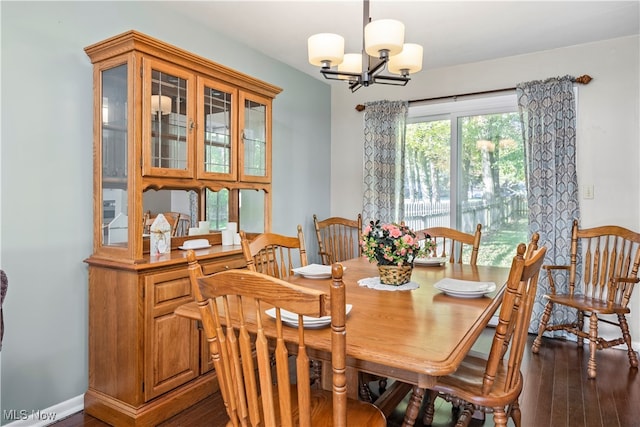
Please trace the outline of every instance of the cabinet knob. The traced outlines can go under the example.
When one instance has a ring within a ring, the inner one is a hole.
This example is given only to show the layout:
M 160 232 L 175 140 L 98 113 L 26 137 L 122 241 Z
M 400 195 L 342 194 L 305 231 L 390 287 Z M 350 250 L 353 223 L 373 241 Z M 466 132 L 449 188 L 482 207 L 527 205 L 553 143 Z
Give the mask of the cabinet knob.
M 226 269 L 224 270 L 228 270 L 231 268 L 227 265 L 226 264 L 224 268 Z
M 192 130 L 194 129 L 195 125 L 194 121 L 192 120 L 194 119 L 190 119 L 189 129 Z

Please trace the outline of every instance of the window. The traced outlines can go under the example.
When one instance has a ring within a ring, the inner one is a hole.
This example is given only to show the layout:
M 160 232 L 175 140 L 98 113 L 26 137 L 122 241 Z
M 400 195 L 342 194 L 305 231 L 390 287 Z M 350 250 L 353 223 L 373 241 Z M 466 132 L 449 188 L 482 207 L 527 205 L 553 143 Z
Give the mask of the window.
M 524 150 L 520 120 L 517 112 L 516 95 L 512 94 L 462 101 L 452 101 L 410 107 L 406 138 L 405 163 L 405 222 L 414 229 L 441 226 L 451 227 L 473 234 L 477 223 L 482 224 L 483 233 L 478 263 L 509 266 L 517 244 L 528 240 Z

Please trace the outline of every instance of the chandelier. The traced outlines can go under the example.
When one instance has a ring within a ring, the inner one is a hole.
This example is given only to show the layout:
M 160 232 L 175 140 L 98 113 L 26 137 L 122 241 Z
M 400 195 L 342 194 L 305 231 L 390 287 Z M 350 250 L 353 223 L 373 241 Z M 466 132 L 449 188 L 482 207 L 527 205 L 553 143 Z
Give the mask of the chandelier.
M 308 38 L 308 56 L 310 64 L 322 67 L 320 71 L 326 79 L 346 81 L 349 85 L 350 91 L 354 92 L 363 86 L 367 87 L 375 83 L 405 86 L 410 79 L 410 73 L 416 73 L 422 69 L 423 47 L 417 44 L 404 43 L 404 24 L 400 21 L 389 19 L 383 19 L 372 21 L 369 15 L 369 0 L 364 0 L 363 13 L 363 46 L 362 53 L 344 53 L 344 38 L 340 35 L 329 33 L 316 34 Z M 383 74 L 384 70 L 395 75 Z

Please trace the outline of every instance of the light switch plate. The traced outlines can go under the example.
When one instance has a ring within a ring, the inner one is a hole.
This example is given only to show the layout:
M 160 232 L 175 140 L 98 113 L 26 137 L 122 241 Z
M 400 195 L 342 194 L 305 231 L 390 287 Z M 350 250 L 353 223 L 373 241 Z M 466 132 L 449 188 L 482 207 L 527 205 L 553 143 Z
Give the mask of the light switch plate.
M 590 184 L 591 185 L 584 185 L 583 188 L 583 199 L 593 199 L 594 197 L 594 185 Z

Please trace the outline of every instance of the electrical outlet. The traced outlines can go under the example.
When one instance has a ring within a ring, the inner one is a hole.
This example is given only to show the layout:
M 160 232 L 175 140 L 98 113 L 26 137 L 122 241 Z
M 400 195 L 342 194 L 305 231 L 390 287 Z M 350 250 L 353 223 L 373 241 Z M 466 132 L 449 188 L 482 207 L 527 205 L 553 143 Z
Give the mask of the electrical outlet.
M 594 197 L 594 187 L 591 183 L 590 185 L 584 185 L 583 188 L 583 199 L 593 199 Z

